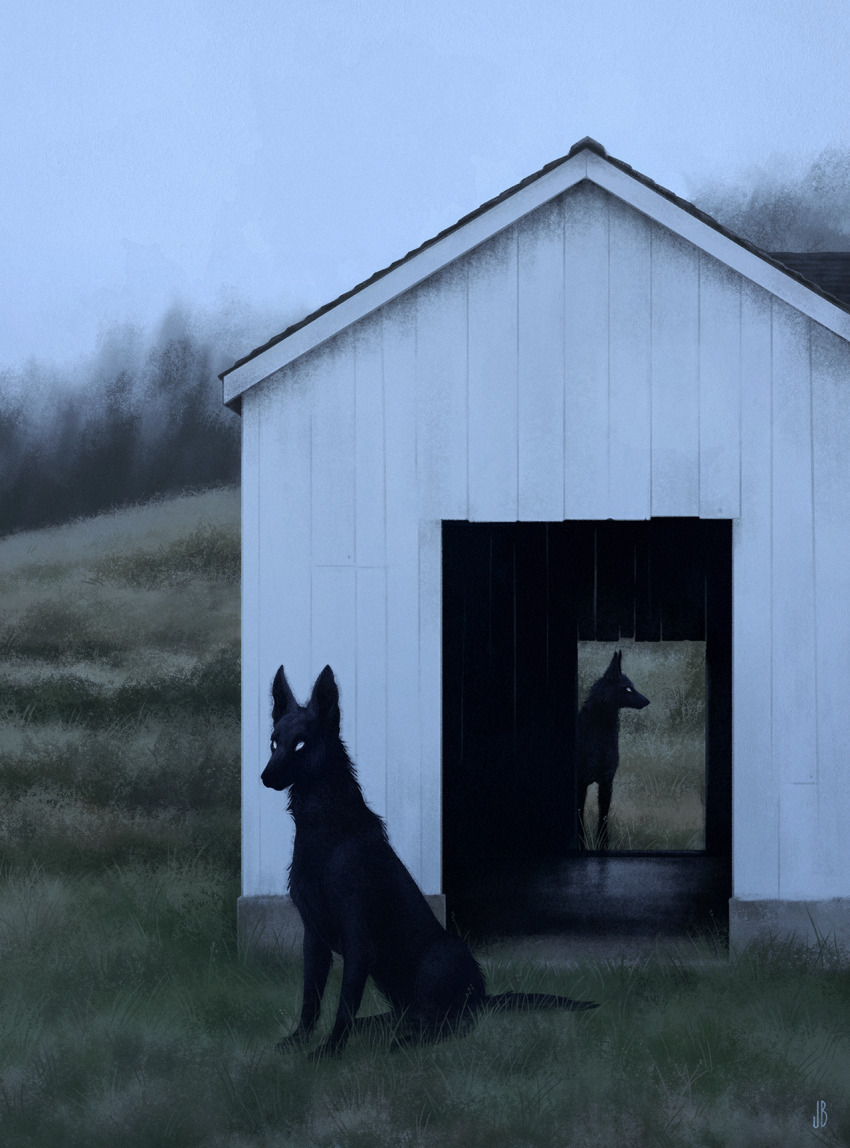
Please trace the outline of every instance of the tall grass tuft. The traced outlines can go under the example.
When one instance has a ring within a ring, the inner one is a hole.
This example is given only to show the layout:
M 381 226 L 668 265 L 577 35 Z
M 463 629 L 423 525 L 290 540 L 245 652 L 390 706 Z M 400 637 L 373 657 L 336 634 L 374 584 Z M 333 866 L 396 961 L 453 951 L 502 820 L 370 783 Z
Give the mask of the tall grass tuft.
M 490 988 L 558 992 L 603 1002 L 593 1014 L 484 1015 L 470 1036 L 424 1047 L 393 1047 L 390 1037 L 354 1036 L 343 1057 L 315 1065 L 299 1052 L 278 1056 L 273 1045 L 295 1022 L 300 1003 L 300 958 L 289 951 L 254 953 L 237 941 L 234 910 L 239 885 L 238 496 L 222 490 L 0 542 L 0 583 L 4 597 L 0 683 L 0 1145 L 62 1148 L 273 1148 L 600 1146 L 802 1145 L 812 1143 L 815 1104 L 825 1101 L 829 1118 L 819 1142 L 850 1143 L 850 986 L 829 945 L 768 944 L 727 959 L 709 939 L 634 960 L 575 959 L 568 937 L 551 943 L 548 964 L 517 943 L 481 952 Z M 342 971 L 335 966 L 318 1040 L 329 1031 Z M 635 681 L 655 702 L 662 685 L 628 662 Z M 664 719 L 674 726 L 687 702 L 670 694 Z M 385 1007 L 370 986 L 363 1009 Z

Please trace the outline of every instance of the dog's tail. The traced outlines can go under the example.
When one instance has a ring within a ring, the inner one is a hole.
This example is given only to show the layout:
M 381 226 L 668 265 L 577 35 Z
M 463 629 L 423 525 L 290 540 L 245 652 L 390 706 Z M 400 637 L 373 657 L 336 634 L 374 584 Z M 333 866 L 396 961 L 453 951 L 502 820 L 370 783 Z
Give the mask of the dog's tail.
M 550 994 L 532 993 L 508 992 L 486 996 L 483 1003 L 485 1008 L 497 1010 L 526 1010 L 543 1009 L 586 1010 L 599 1007 L 598 1002 L 586 1001 L 577 1001 L 570 998 Z

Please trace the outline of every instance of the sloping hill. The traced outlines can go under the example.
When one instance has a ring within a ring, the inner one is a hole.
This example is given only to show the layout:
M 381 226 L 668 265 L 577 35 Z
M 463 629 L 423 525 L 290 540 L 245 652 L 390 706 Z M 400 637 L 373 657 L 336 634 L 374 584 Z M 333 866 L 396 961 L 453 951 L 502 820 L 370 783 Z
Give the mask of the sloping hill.
M 44 865 L 94 867 L 129 854 L 157 855 L 214 841 L 235 872 L 238 865 L 239 766 L 238 761 L 239 649 L 239 493 L 234 487 L 155 502 L 63 526 L 13 536 L 0 542 L 0 843 L 6 860 L 22 863 L 35 856 Z

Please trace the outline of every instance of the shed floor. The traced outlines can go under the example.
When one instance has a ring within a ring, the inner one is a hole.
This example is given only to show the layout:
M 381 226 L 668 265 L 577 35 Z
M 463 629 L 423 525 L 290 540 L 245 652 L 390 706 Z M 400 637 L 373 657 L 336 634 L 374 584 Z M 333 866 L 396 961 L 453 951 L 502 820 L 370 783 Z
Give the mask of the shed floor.
M 657 938 L 601 936 L 582 934 L 548 934 L 523 937 L 494 938 L 474 946 L 474 954 L 479 961 L 520 961 L 557 969 L 575 969 L 587 964 L 637 966 L 649 961 L 682 965 L 695 968 L 708 968 L 728 963 L 729 953 L 724 937 L 719 941 L 685 937 L 680 938 L 662 937 Z
M 637 958 L 660 945 L 672 950 L 697 934 L 711 934 L 716 945 L 725 946 L 728 927 L 728 901 L 731 894 L 731 863 L 697 853 L 674 854 L 587 854 L 465 878 L 448 896 L 448 920 L 478 945 L 513 937 L 539 938 L 538 944 L 554 952 L 567 944 L 570 951 L 590 956 L 630 954 Z

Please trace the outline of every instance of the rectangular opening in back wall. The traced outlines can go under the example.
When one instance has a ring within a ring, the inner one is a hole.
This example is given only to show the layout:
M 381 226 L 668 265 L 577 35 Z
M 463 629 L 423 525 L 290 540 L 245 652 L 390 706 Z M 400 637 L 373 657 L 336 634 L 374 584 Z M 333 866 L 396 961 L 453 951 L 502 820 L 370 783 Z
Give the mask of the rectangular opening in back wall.
M 615 650 L 623 650 L 622 670 L 651 704 L 620 717 L 620 766 L 614 779 L 608 845 L 610 851 L 697 851 L 726 856 L 731 847 L 731 522 L 680 518 L 639 522 L 443 523 L 443 829 L 445 882 L 473 867 L 559 858 L 577 852 L 575 717 L 591 685 L 605 671 Z M 593 784 L 587 794 L 588 830 L 596 823 L 597 787 Z
M 617 642 L 579 641 L 578 646 L 578 700 L 580 708 L 596 681 L 605 673 L 615 649 L 622 651 L 622 671 L 650 704 L 643 709 L 622 709 L 619 718 L 619 765 L 615 775 L 609 820 L 608 847 L 611 851 L 704 851 L 706 782 L 705 753 L 705 641 L 640 642 L 621 637 Z M 598 782 L 588 789 L 584 813 L 585 832 L 589 842 L 598 841 Z

